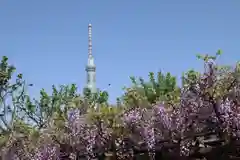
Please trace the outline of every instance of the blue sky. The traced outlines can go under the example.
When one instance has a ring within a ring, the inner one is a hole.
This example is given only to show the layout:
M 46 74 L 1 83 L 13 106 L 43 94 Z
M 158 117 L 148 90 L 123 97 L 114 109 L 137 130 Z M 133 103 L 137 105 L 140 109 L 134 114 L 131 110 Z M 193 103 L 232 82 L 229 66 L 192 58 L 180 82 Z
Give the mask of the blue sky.
M 223 54 L 219 62 L 224 63 L 234 63 L 240 59 L 240 0 L 204 0 L 199 1 L 189 0 L 151 0 L 147 1 L 139 0 L 123 0 L 119 1 L 115 0 L 90 0 L 86 1 L 80 0 L 43 0 L 39 1 L 27 0 L 0 0 L 0 56 L 5 55 L 9 57 L 10 62 L 16 66 L 18 72 L 22 72 L 26 80 L 35 85 L 28 91 L 34 96 L 38 96 L 39 89 L 44 88 L 50 92 L 52 83 L 54 85 L 76 83 L 80 90 L 85 84 L 86 79 L 85 66 L 87 62 L 87 29 L 88 23 L 92 23 L 93 27 L 93 53 L 96 60 L 97 70 L 97 86 L 102 89 L 106 88 L 110 82 L 112 85 L 107 89 L 111 96 L 109 101 L 114 102 L 116 97 L 122 94 L 122 86 L 130 84 L 129 76 L 133 75 L 138 76 L 147 77 L 149 71 L 157 72 L 161 69 L 165 72 L 169 71 L 180 78 L 182 72 L 192 68 L 199 70 L 202 68 L 202 63 L 195 58 L 196 53 L 215 53 L 219 48 L 223 50 Z

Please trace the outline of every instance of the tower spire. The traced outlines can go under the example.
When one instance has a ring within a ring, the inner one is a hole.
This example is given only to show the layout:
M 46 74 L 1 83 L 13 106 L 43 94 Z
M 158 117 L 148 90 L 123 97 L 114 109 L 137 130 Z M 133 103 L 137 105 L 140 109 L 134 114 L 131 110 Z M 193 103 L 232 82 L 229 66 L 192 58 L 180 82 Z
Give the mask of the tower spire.
M 92 56 L 92 26 L 90 23 L 88 26 L 88 56 Z

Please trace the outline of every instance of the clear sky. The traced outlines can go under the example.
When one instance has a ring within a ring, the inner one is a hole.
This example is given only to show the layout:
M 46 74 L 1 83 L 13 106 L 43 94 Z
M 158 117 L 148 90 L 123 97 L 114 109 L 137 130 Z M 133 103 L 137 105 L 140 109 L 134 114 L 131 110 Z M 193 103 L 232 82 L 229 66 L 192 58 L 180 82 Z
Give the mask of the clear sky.
M 219 48 L 223 50 L 223 55 L 219 61 L 223 63 L 233 63 L 240 59 L 240 0 L 144 0 L 43 0 L 0 0 L 0 56 L 5 55 L 9 57 L 10 62 L 16 66 L 18 72 L 22 72 L 26 80 L 34 85 L 29 91 L 33 96 L 37 96 L 40 89 L 44 88 L 49 92 L 52 84 L 65 84 L 76 83 L 80 90 L 85 84 L 86 79 L 85 66 L 87 62 L 87 45 L 88 41 L 87 32 L 88 23 L 93 24 L 93 53 L 96 61 L 97 69 L 97 86 L 102 89 L 106 88 L 110 82 L 111 86 L 107 89 L 110 94 L 110 101 L 113 102 L 117 96 L 122 95 L 122 86 L 130 84 L 129 76 L 133 75 L 138 76 L 147 77 L 149 71 L 157 72 L 161 69 L 165 72 L 169 71 L 180 78 L 182 72 L 192 68 L 200 70 L 203 64 L 194 58 L 197 53 L 215 53 Z

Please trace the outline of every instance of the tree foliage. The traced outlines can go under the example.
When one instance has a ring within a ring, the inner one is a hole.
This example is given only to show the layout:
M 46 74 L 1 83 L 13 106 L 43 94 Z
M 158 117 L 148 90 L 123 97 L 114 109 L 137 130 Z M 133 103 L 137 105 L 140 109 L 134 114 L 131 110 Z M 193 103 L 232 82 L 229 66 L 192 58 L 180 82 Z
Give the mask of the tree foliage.
M 196 56 L 204 62 L 204 72 L 202 73 L 190 70 L 182 74 L 182 87 L 177 86 L 176 78 L 169 73 L 158 72 L 156 76 L 149 72 L 149 80 L 137 79 L 131 76 L 132 86 L 125 89 L 125 94 L 117 102 L 117 107 L 108 104 L 108 92 L 102 91 L 93 94 L 86 88 L 82 95 L 78 94 L 76 85 L 52 86 L 52 93 L 48 94 L 42 89 L 38 100 L 31 98 L 25 91 L 26 84 L 20 73 L 14 82 L 12 76 L 15 68 L 9 65 L 5 56 L 1 63 L 0 77 L 1 107 L 2 111 L 0 127 L 1 131 L 0 143 L 2 159 L 21 159 L 26 160 L 37 159 L 41 160 L 72 159 L 78 159 L 82 158 L 89 159 L 100 158 L 124 159 L 128 160 L 142 156 L 146 159 L 228 159 L 239 157 L 240 119 L 240 62 L 233 67 L 216 65 L 217 59 L 222 52 L 218 51 L 215 56 L 203 55 Z
M 2 154 L 1 155 L 5 153 L 22 153 L 24 149 L 20 150 L 12 145 L 18 143 L 20 147 L 27 149 L 27 148 L 23 146 L 23 140 L 20 140 L 28 134 L 30 134 L 33 129 L 25 123 L 23 121 L 21 117 L 21 113 L 17 109 L 23 106 L 24 106 L 25 98 L 25 91 L 26 83 L 22 78 L 22 74 L 18 74 L 16 78 L 14 80 L 13 75 L 15 71 L 15 67 L 9 64 L 8 62 L 8 58 L 5 56 L 3 56 L 0 65 L 0 106 L 1 112 L 0 117 L 1 121 L 0 126 L 0 145 Z M 7 157 L 10 155 L 6 154 Z M 11 158 L 15 158 L 14 157 L 10 156 Z
M 139 103 L 143 107 L 142 105 L 144 104 L 144 107 L 148 108 L 157 103 L 163 101 L 170 104 L 177 103 L 179 102 L 180 90 L 181 89 L 177 86 L 176 77 L 172 76 L 169 72 L 166 74 L 161 73 L 163 72 L 158 72 L 156 78 L 153 72 L 149 72 L 149 80 L 147 81 L 140 77 L 138 80 L 134 77 L 130 77 L 130 78 L 132 82 L 132 86 L 129 88 L 125 88 L 125 94 L 122 98 L 126 105 L 129 106 L 134 107 L 139 107 Z
M 57 87 L 53 85 L 52 88 L 52 94 L 50 95 L 49 96 L 43 88 L 40 92 L 40 100 L 31 100 L 29 96 L 27 96 L 26 103 L 26 105 L 21 107 L 20 110 L 24 112 L 24 114 L 26 117 L 30 122 L 35 124 L 39 129 L 44 128 L 46 128 L 49 124 L 50 120 L 53 116 L 57 116 L 58 118 L 62 119 L 66 117 L 66 113 L 69 108 L 74 107 L 73 103 L 77 103 L 78 106 L 80 102 L 77 102 L 78 98 L 80 95 L 77 94 L 77 88 L 75 84 L 70 84 L 72 85 L 62 85 L 57 88 Z

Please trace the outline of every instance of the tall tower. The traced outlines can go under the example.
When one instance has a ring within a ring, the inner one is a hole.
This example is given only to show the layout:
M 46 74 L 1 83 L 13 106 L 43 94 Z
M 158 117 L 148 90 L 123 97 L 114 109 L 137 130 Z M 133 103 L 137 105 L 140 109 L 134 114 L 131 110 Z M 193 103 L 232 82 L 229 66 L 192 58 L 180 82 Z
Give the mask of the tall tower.
M 94 63 L 94 58 L 92 54 L 92 26 L 90 23 L 88 26 L 88 62 L 86 66 L 87 78 L 87 85 L 86 87 L 91 90 L 91 93 L 95 93 L 97 92 L 96 85 L 96 67 Z

